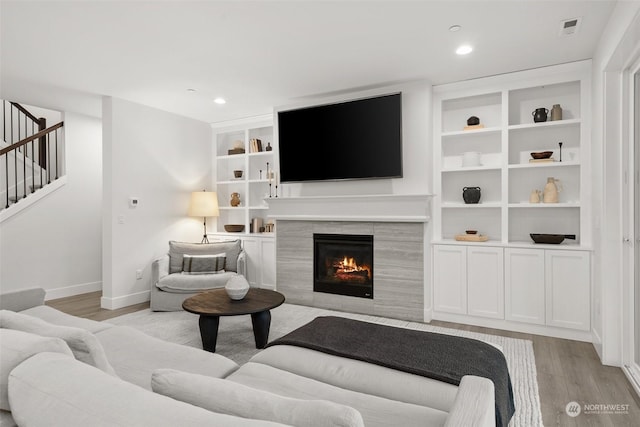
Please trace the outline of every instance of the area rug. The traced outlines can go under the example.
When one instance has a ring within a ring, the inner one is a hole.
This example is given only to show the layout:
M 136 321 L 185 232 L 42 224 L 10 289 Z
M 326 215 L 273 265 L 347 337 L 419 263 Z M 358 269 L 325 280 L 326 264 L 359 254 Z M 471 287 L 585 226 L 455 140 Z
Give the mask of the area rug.
M 282 336 L 320 316 L 339 316 L 400 327 L 478 339 L 499 345 L 505 354 L 512 382 L 516 411 L 509 425 L 513 427 L 528 427 L 543 426 L 542 422 L 533 345 L 531 341 L 439 327 L 427 324 L 373 316 L 335 311 L 291 304 L 284 304 L 271 311 L 272 319 L 269 337 L 270 341 Z M 160 339 L 197 348 L 202 348 L 198 324 L 198 316 L 187 312 L 153 312 L 148 309 L 107 320 L 111 324 L 130 326 Z M 250 316 L 237 316 L 221 317 L 216 348 L 216 353 L 226 356 L 239 364 L 243 364 L 259 351 L 255 346 Z

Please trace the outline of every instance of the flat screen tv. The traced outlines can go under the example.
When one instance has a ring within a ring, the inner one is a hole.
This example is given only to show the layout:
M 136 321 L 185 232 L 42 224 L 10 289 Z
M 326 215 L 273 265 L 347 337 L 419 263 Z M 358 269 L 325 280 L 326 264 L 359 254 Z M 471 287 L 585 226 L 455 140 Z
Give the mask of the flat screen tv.
M 280 182 L 290 182 L 395 178 L 402 177 L 402 131 L 401 93 L 385 95 L 331 104 L 314 106 L 278 112 L 278 139 Z

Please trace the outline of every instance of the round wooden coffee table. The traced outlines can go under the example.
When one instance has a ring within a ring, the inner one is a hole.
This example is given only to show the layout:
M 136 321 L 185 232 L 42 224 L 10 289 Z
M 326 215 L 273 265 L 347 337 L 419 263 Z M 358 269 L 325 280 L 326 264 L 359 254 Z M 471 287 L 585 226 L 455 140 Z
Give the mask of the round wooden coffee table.
M 227 294 L 225 289 L 217 289 L 200 293 L 185 300 L 182 305 L 185 311 L 200 315 L 199 322 L 200 333 L 204 350 L 215 352 L 220 316 L 251 315 L 256 348 L 262 349 L 267 345 L 271 319 L 270 309 L 277 307 L 284 303 L 285 297 L 281 293 L 267 289 L 251 288 L 243 300 L 232 300 Z

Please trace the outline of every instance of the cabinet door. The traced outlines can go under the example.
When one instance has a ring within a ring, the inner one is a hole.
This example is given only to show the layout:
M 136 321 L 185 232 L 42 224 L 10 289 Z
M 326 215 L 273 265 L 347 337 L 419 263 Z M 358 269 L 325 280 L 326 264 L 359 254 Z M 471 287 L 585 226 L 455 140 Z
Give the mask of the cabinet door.
M 434 310 L 444 312 L 462 314 L 466 314 L 467 310 L 467 293 L 466 246 L 442 245 L 434 245 L 433 264 Z
M 545 254 L 546 276 L 546 321 L 548 325 L 588 331 L 590 327 L 590 253 L 581 251 L 547 250 Z
M 544 250 L 528 249 L 505 248 L 505 285 L 506 311 L 505 316 L 507 320 L 538 324 L 545 324 L 545 267 Z
M 260 287 L 261 283 L 260 270 L 261 254 L 260 239 L 256 238 L 243 238 L 243 247 L 246 253 L 247 265 L 247 280 L 252 287 Z
M 467 311 L 469 315 L 473 315 L 492 318 L 504 319 L 504 256 L 502 248 L 490 247 L 473 247 L 469 246 L 467 250 Z
M 261 256 L 262 288 L 276 289 L 276 250 L 275 239 L 262 239 Z

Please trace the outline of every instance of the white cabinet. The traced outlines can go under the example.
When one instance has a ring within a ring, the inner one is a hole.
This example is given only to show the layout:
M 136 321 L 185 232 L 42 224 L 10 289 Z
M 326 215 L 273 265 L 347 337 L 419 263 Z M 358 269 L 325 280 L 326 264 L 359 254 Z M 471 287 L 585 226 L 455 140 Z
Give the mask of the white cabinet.
M 590 330 L 590 253 L 586 251 L 552 250 L 506 248 L 505 253 L 505 275 L 506 319 L 521 322 L 587 331 Z
M 487 247 L 468 247 L 460 245 L 434 245 L 433 249 L 434 293 L 434 310 L 442 312 L 458 314 L 466 314 L 483 317 L 504 318 L 503 267 L 503 248 Z
M 544 250 L 511 248 L 505 248 L 505 287 L 506 311 L 505 318 L 508 320 L 543 325 L 545 324 L 545 259 Z
M 276 279 L 275 270 L 276 266 L 275 249 L 275 239 L 256 236 L 248 236 L 242 238 L 243 242 L 243 247 L 247 255 L 247 279 L 252 287 L 275 289 L 276 283 Z
M 515 248 L 507 248 L 473 244 L 452 244 L 433 244 L 433 295 L 435 319 L 478 324 L 485 326 L 521 330 L 524 324 L 586 331 L 590 330 L 590 252 L 581 250 L 566 250 Z M 478 323 L 482 318 L 495 323 Z M 540 334 L 540 329 L 530 330 Z
M 466 248 L 462 246 L 438 245 L 433 245 L 433 258 L 434 310 L 450 313 L 466 314 L 467 310 L 467 267 Z
M 589 253 L 574 251 L 545 250 L 545 259 L 546 323 L 553 326 L 583 330 L 589 330 L 590 326 L 590 260 Z
M 467 314 L 476 316 L 503 319 L 504 317 L 504 288 L 503 284 L 504 270 L 503 266 L 504 262 L 503 249 L 498 247 L 470 246 L 467 249 Z

